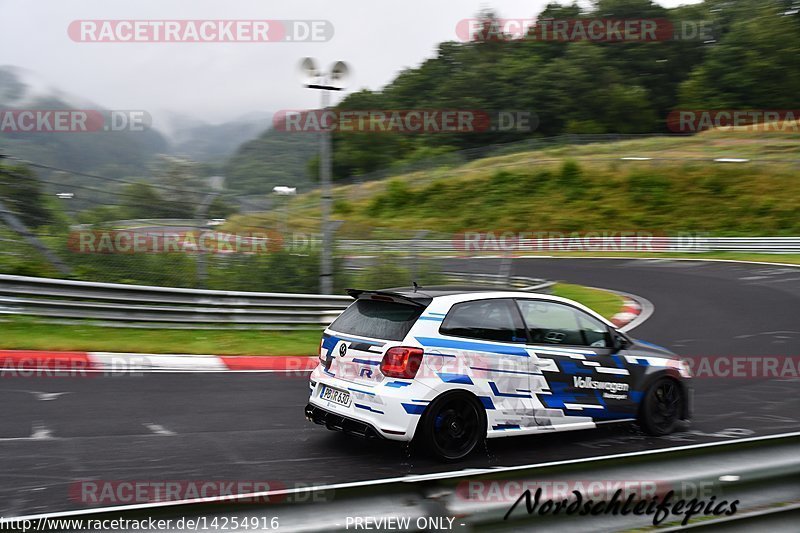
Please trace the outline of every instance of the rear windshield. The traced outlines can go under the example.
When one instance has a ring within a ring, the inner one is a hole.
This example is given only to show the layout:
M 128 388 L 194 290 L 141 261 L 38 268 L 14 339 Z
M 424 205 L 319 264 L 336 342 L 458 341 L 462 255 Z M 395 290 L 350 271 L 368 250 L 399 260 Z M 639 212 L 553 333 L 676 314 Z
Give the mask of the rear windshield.
M 355 335 L 379 339 L 399 341 L 403 340 L 424 309 L 423 307 L 392 302 L 363 299 L 359 299 L 349 307 L 331 324 L 330 329 L 340 333 Z

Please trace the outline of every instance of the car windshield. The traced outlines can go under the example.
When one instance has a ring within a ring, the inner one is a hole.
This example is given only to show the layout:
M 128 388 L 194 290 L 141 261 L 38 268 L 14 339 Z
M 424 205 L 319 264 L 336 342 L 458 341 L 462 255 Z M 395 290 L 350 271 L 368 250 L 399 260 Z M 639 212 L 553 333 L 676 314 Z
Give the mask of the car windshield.
M 349 307 L 331 324 L 330 329 L 336 332 L 386 340 L 402 341 L 424 309 L 420 306 L 377 300 L 359 299 Z

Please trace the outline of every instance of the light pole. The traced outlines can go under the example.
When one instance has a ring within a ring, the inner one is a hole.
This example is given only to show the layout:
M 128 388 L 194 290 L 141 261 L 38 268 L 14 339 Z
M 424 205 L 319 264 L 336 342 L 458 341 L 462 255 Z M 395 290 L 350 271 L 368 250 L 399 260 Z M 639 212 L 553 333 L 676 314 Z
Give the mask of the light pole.
M 332 165 L 331 132 L 321 130 L 320 147 L 320 166 L 319 170 L 321 190 L 321 226 L 322 240 L 320 280 L 320 294 L 331 294 L 333 290 L 332 251 L 330 218 L 332 197 L 331 186 Z M 341 61 L 336 62 L 328 73 L 323 73 L 319 71 L 314 60 L 306 57 L 301 63 L 301 70 L 305 77 L 304 87 L 322 91 L 322 108 L 323 112 L 329 105 L 329 91 L 339 91 L 344 89 L 343 83 L 349 72 L 347 65 Z

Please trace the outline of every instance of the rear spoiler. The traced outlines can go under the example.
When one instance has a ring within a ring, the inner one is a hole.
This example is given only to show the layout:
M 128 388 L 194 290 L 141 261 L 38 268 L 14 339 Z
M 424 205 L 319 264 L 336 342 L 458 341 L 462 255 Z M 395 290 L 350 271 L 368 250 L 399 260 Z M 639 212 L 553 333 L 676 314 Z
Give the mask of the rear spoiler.
M 399 303 L 407 304 L 425 308 L 432 302 L 433 298 L 427 294 L 419 292 L 411 293 L 401 293 L 389 291 L 376 291 L 353 289 L 346 289 L 346 293 L 354 299 L 360 299 L 360 298 L 385 301 L 391 301 Z

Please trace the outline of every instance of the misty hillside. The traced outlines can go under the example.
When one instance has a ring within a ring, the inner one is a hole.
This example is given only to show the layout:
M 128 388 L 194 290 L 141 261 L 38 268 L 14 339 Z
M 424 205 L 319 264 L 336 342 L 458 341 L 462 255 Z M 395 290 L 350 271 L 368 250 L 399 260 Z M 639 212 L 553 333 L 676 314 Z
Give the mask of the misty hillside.
M 310 167 L 319 151 L 319 135 L 311 133 L 290 133 L 270 129 L 257 138 L 242 145 L 236 153 L 228 162 L 224 170 L 227 187 L 237 192 L 252 194 L 268 194 L 274 186 L 287 186 L 298 187 L 298 192 L 306 192 L 316 181 L 316 177 L 311 175 Z
M 211 124 L 186 116 L 172 116 L 165 125 L 159 122 L 158 126 L 171 140 L 171 154 L 203 162 L 223 161 L 237 152 L 238 148 L 246 142 L 254 139 L 270 127 L 271 113 L 249 113 L 248 115 L 218 124 Z
M 43 164 L 61 167 L 82 172 L 99 172 L 115 177 L 141 175 L 146 172 L 147 165 L 156 154 L 168 151 L 169 143 L 160 132 L 146 127 L 144 131 L 110 131 L 73 133 L 35 132 L 0 132 L 0 151 L 9 155 Z M 0 109 L 7 110 L 34 109 L 103 109 L 98 106 L 44 85 L 28 72 L 12 67 L 0 67 Z
M 267 113 L 252 113 L 221 124 L 209 124 L 190 117 L 174 115 L 167 120 L 141 131 L 110 131 L 75 133 L 19 132 L 0 132 L 0 152 L 19 158 L 76 171 L 94 173 L 115 177 L 148 177 L 153 159 L 162 153 L 217 166 L 221 165 L 245 143 L 257 137 L 269 127 L 271 115 Z M 31 72 L 13 66 L 0 66 L 0 110 L 63 109 L 104 110 L 98 104 L 64 92 L 47 84 Z

